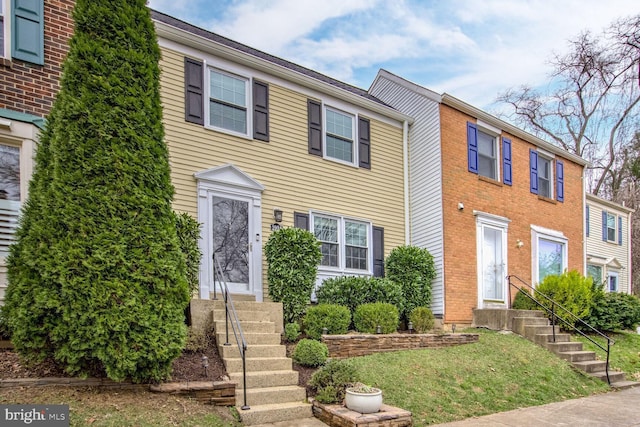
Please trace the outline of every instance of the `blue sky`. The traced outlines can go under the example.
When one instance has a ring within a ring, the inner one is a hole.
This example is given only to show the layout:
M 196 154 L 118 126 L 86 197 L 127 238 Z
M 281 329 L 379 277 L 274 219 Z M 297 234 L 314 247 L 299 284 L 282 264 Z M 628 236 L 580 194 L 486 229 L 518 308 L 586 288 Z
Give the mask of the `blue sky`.
M 313 0 L 149 0 L 150 7 L 211 31 L 365 89 L 369 87 L 379 69 L 383 68 L 439 93 L 446 92 L 471 104 L 490 111 L 497 95 L 509 88 L 523 84 L 544 85 L 550 70 L 548 60 L 552 54 L 566 51 L 569 39 L 586 30 L 598 34 L 615 19 L 640 13 L 640 1 L 634 0 Z

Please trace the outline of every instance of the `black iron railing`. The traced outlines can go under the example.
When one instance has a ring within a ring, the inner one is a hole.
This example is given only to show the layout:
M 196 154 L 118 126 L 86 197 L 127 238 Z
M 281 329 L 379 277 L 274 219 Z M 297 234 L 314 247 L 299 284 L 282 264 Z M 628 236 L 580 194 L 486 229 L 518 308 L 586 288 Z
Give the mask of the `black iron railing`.
M 226 279 L 222 268 L 219 261 L 213 254 L 213 261 L 214 299 L 217 299 L 216 287 L 219 286 L 225 305 L 225 331 L 226 337 L 224 345 L 230 347 L 229 338 L 229 325 L 232 331 L 242 359 L 243 383 L 243 403 L 242 410 L 246 410 L 250 409 L 247 403 L 246 361 L 246 356 L 247 344 L 243 334 L 242 328 L 230 294 L 228 288 Z
M 535 289 L 529 284 L 515 275 L 508 275 L 507 279 L 509 283 L 509 301 L 512 302 L 511 293 L 512 287 L 520 291 L 541 308 L 549 315 L 552 325 L 553 342 L 556 343 L 556 326 L 559 320 L 565 329 L 579 334 L 606 353 L 606 360 L 605 371 L 608 384 L 611 385 L 609 374 L 610 346 L 615 342 L 606 335 L 590 325 L 545 294 Z M 601 337 L 606 340 L 606 348 L 591 337 L 583 332 L 583 330 L 589 331 L 593 334 Z M 517 280 L 522 285 L 526 287 L 525 289 L 513 283 L 512 279 Z M 536 298 L 544 299 L 544 304 Z M 582 327 L 576 327 L 577 323 Z M 562 315 L 557 315 L 559 311 Z M 568 317 L 571 321 L 567 320 Z

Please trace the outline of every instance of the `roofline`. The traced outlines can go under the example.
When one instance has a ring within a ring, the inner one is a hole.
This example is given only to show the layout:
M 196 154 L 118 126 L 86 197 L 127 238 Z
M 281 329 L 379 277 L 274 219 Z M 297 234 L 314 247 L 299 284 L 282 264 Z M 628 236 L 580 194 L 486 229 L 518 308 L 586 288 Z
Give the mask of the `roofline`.
M 590 193 L 586 193 L 586 199 L 603 204 L 609 207 L 625 212 L 629 214 L 633 213 L 635 210 L 631 208 L 622 205 L 600 197 Z
M 403 122 L 413 123 L 413 118 L 396 110 L 368 93 L 364 90 L 321 74 L 317 72 L 252 48 L 157 11 L 151 10 L 152 17 L 158 37 L 165 38 L 176 42 L 241 64 L 287 80 L 308 88 L 342 99 L 387 117 Z
M 369 91 L 375 86 L 380 79 L 387 79 L 405 88 L 421 95 L 429 99 L 438 103 L 442 103 L 442 95 L 425 87 L 410 81 L 404 78 L 390 72 L 384 69 L 380 69 L 377 74 L 374 80 L 370 86 Z
M 578 156 L 562 149 L 527 132 L 520 129 L 513 125 L 490 114 L 446 93 L 442 94 L 442 103 L 455 108 L 459 110 L 475 117 L 489 124 L 497 127 L 540 148 L 572 161 L 583 166 L 588 166 L 589 162 Z

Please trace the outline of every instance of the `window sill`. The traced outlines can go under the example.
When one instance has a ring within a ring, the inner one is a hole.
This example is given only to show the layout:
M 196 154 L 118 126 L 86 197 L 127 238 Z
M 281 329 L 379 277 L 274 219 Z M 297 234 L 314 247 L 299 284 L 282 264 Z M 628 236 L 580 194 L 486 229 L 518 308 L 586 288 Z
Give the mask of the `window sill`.
M 500 181 L 487 177 L 480 175 L 478 175 L 478 180 L 489 183 L 495 185 L 499 187 L 502 187 L 503 185 Z
M 7 58 L 4 58 L 0 57 L 0 66 L 3 66 L 10 69 L 13 67 L 13 63 L 11 59 Z
M 555 205 L 555 204 L 559 203 L 556 200 L 546 197 L 538 195 L 538 199 L 542 201 L 544 201 Z

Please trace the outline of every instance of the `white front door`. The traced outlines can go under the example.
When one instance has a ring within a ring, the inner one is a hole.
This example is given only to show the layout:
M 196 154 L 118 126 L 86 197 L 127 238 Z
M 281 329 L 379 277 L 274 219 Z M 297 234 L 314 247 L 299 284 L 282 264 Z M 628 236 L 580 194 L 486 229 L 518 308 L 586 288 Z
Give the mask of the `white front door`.
M 509 219 L 502 217 L 476 211 L 477 239 L 478 296 L 478 309 L 506 305 L 507 283 L 506 277 L 508 273 L 507 264 L 507 234 Z

